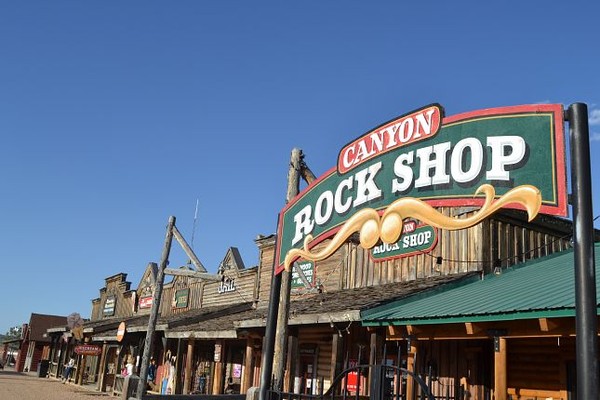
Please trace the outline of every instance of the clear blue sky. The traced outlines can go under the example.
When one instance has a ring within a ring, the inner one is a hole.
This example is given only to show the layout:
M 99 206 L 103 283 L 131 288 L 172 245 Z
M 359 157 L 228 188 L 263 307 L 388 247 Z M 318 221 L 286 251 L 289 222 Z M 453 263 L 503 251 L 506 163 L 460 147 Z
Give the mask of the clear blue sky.
M 284 204 L 289 156 L 293 146 L 303 149 L 309 167 L 318 175 L 335 165 L 338 150 L 350 140 L 389 119 L 432 102 L 442 103 L 448 115 L 483 108 L 521 104 L 586 102 L 590 108 L 596 215 L 600 213 L 600 51 L 600 6 L 595 0 L 581 3 L 536 1 L 488 2 L 385 2 L 133 1 L 4 1 L 0 3 L 0 293 L 0 332 L 27 321 L 31 312 L 67 315 L 75 311 L 89 318 L 92 302 L 107 277 L 125 271 L 135 288 L 148 262 L 159 260 L 169 215 L 176 216 L 179 229 L 190 241 L 196 200 L 200 203 L 193 247 L 207 268 L 213 273 L 231 245 L 239 248 L 247 267 L 259 263 L 254 237 L 276 231 L 277 214 Z M 171 266 L 182 265 L 188 259 L 174 246 Z

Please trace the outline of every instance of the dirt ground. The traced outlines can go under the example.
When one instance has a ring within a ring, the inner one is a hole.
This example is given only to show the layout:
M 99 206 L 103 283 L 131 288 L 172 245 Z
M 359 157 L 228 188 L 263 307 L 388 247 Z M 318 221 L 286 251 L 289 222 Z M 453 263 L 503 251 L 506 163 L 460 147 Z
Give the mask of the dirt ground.
M 108 400 L 108 394 L 96 392 L 70 384 L 63 384 L 58 380 L 51 378 L 40 378 L 34 373 L 17 373 L 13 368 L 7 366 L 4 370 L 0 370 L 0 400 L 91 400 L 104 397 Z

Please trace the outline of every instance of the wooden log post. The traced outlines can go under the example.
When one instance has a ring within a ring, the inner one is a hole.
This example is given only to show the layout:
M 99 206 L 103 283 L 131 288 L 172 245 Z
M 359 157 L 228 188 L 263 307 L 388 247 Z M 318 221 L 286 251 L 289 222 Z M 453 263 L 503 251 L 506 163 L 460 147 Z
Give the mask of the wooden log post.
M 104 384 L 106 375 L 106 359 L 108 350 L 108 346 L 105 340 L 103 344 L 101 356 L 99 365 L 98 378 L 97 391 L 103 392 L 105 388 Z M 57 378 L 58 376 L 58 368 L 60 364 L 60 359 L 57 367 Z
M 368 331 L 370 332 L 369 355 L 369 364 L 374 365 L 379 364 L 377 360 L 381 350 L 384 336 L 386 334 L 379 328 L 369 328 Z M 376 394 L 373 391 L 375 382 L 374 381 L 374 369 L 370 368 L 369 371 L 368 381 L 369 393 L 372 396 Z M 381 360 L 384 362 L 386 360 Z
M 284 390 L 288 392 L 293 392 L 294 386 L 295 378 L 297 374 L 299 358 L 299 349 L 298 334 L 297 329 L 292 329 L 294 330 L 290 330 L 290 334 L 288 338 L 288 346 L 287 367 L 288 375 L 285 381 Z
M 407 370 L 411 372 L 416 374 L 415 368 L 416 366 L 416 360 L 418 349 L 417 340 L 413 338 L 410 342 L 409 352 L 407 356 Z M 407 399 L 413 399 L 415 395 L 415 390 L 418 390 L 418 388 L 414 379 L 414 378 L 410 377 L 407 381 Z
M 277 326 L 275 338 L 273 364 L 273 371 L 274 379 L 273 386 L 280 389 L 283 387 L 285 368 L 285 359 L 287 347 L 288 331 L 288 322 L 290 302 L 291 286 L 291 273 L 286 271 L 281 271 L 281 285 L 279 309 L 277 317 Z M 294 148 L 291 154 L 289 171 L 288 172 L 288 185 L 286 199 L 286 204 L 290 202 L 299 192 L 299 185 L 302 153 L 300 149 Z
M 170 253 L 173 236 L 173 228 L 175 225 L 176 217 L 170 216 L 168 223 L 163 248 L 154 291 L 151 310 L 144 344 L 144 348 L 136 397 L 139 400 L 141 400 L 146 388 L 148 369 L 151 354 L 153 347 L 153 343 L 161 300 L 164 280 L 164 272 L 167 266 Z
M 183 375 L 181 370 L 183 362 L 182 360 L 183 356 L 183 350 L 182 339 L 178 337 L 177 342 L 177 349 L 175 365 L 175 375 L 173 381 L 174 388 L 173 389 L 173 394 L 182 394 L 182 381 Z
M 494 400 L 507 400 L 507 352 L 506 339 L 503 337 L 495 337 L 494 340 L 494 390 Z
M 84 381 L 84 374 L 86 366 L 87 356 L 82 354 L 81 358 L 81 362 L 79 363 L 78 370 L 78 375 L 76 383 L 82 386 L 85 382 Z
M 194 342 L 195 342 L 194 338 L 189 338 L 187 345 L 186 362 L 185 366 L 184 379 L 183 389 L 182 394 L 189 394 L 192 381 L 193 364 L 194 348 Z
M 343 356 L 344 340 L 342 336 L 341 338 L 337 332 L 332 335 L 332 347 L 330 369 L 330 374 L 328 377 L 330 384 L 332 383 L 337 375 L 342 372 L 343 364 Z M 326 390 L 324 387 L 324 391 Z
M 218 353 L 218 357 L 215 356 L 214 371 L 212 394 L 223 394 L 224 389 L 223 384 L 225 378 L 224 373 L 225 364 L 223 360 L 225 352 L 224 344 L 223 340 L 220 339 L 215 342 L 216 349 L 219 349 Z M 215 350 L 215 355 L 217 354 L 217 350 Z
M 252 384 L 253 368 L 254 344 L 254 340 L 253 336 L 249 335 L 246 339 L 246 344 L 244 361 L 244 365 L 240 388 L 240 393 L 246 393 Z

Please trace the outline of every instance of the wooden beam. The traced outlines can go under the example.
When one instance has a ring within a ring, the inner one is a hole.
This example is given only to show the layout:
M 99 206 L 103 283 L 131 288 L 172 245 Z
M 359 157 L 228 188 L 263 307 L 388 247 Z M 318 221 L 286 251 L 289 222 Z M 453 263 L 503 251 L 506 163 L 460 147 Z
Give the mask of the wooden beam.
M 476 323 L 466 322 L 465 325 L 465 327 L 467 335 L 473 335 L 482 332 L 482 328 L 477 324 Z
M 406 325 L 407 334 L 412 336 L 414 335 L 418 335 L 421 331 L 421 329 L 413 325 Z
M 400 326 L 393 326 L 391 325 L 387 327 L 387 334 L 388 338 L 393 339 L 400 339 L 404 338 L 406 332 L 404 328 Z
M 185 240 L 184 238 L 175 226 L 173 226 L 173 235 L 191 261 L 200 272 L 207 272 L 206 268 L 203 265 L 197 257 L 194 252 Z
M 540 329 L 543 332 L 548 332 L 557 328 L 558 324 L 554 321 L 551 320 L 547 318 L 539 318 L 538 321 Z
M 166 268 L 164 273 L 167 275 L 180 276 L 197 278 L 206 280 L 215 281 L 221 281 L 221 276 L 204 272 L 200 272 L 182 269 Z

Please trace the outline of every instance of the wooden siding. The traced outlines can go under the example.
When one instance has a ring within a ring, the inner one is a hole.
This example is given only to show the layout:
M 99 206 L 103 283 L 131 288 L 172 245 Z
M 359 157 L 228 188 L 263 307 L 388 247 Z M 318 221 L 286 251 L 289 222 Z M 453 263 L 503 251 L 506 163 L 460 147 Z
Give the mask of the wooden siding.
M 203 306 L 209 306 L 230 305 L 244 302 L 253 302 L 256 296 L 255 291 L 255 285 L 257 274 L 257 268 L 240 271 L 236 276 L 231 273 L 226 273 L 225 275 L 234 281 L 235 290 L 226 292 L 219 293 L 219 288 L 222 282 L 209 282 L 205 283 L 203 299 Z
M 563 338 L 507 339 L 507 352 L 508 370 L 507 385 L 509 394 L 521 399 L 531 399 L 537 397 L 545 398 L 550 397 L 567 399 L 567 362 L 575 360 L 575 344 L 574 338 Z
M 134 315 L 134 291 L 130 291 L 130 282 L 126 281 L 127 274 L 121 273 L 105 279 L 106 287 L 101 288 L 99 298 L 92 300 L 92 310 L 91 321 L 101 320 L 108 318 L 124 318 Z M 113 296 L 115 299 L 115 305 L 114 314 L 109 316 L 104 316 L 103 313 L 104 306 L 107 298 Z
M 489 355 L 492 350 L 491 340 L 473 340 L 469 341 L 455 340 L 453 341 L 419 341 L 418 346 L 416 369 L 422 376 L 433 374 L 437 379 L 430 381 L 427 377 L 427 383 L 431 385 L 432 394 L 437 397 L 443 398 L 447 396 L 451 398 L 462 389 L 468 391 L 470 400 L 483 400 L 489 397 L 489 388 L 491 384 L 492 373 L 489 359 Z M 407 354 L 405 342 L 401 340 L 400 344 L 403 357 Z
M 327 327 L 320 326 L 320 327 L 313 326 L 304 328 L 299 332 L 298 337 L 299 348 L 306 346 L 316 346 L 316 357 L 317 361 L 316 368 L 316 379 L 318 383 L 323 379 L 324 392 L 331 386 L 331 379 L 332 337 L 332 330 L 327 324 Z
M 259 249 L 259 263 L 256 292 L 259 302 L 259 307 L 263 307 L 267 305 L 269 301 L 271 284 L 275 254 L 275 237 L 260 238 L 256 242 Z
M 182 313 L 193 309 L 202 308 L 202 300 L 204 281 L 197 278 L 182 276 L 175 276 L 172 281 L 164 285 L 160 307 L 160 315 L 164 317 Z M 175 308 L 173 302 L 175 294 L 178 290 L 186 289 L 189 288 L 188 301 L 187 307 Z

